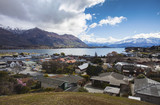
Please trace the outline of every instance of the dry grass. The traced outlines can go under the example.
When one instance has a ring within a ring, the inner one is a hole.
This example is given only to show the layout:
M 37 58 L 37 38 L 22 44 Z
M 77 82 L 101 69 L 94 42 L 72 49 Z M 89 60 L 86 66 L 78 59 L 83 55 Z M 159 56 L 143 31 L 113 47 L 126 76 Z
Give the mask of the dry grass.
M 104 94 L 86 93 L 82 93 L 64 92 L 59 92 L 55 93 L 51 92 L 46 92 L 44 93 L 40 93 L 26 94 L 20 95 L 6 96 L 0 97 L 0 105 L 151 105 L 151 104 L 139 101 L 131 100 L 126 98 L 116 97 L 111 96 Z

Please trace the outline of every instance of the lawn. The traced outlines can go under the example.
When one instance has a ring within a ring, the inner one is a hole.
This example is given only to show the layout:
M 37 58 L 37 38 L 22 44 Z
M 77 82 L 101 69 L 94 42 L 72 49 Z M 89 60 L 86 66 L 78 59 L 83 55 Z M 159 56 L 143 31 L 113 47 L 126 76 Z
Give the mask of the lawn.
M 19 95 L 5 96 L 0 97 L 0 105 L 151 105 L 151 104 L 139 101 L 127 99 L 128 98 L 116 97 L 110 96 L 105 94 L 91 93 L 84 93 L 78 92 L 80 93 L 68 92 L 47 92 L 43 93 L 39 93 L 23 94 Z

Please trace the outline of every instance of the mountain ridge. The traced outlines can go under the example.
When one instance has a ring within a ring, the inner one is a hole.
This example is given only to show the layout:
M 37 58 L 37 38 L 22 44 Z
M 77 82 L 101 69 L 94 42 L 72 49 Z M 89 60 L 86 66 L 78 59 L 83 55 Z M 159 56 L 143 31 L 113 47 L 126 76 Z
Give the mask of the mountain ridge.
M 116 47 L 124 47 L 122 48 L 127 47 L 148 47 L 160 45 L 160 38 L 156 37 L 149 37 L 147 38 L 130 38 L 124 39 L 120 41 L 118 41 L 111 43 L 108 42 L 104 43 L 92 43 L 88 42 L 86 43 L 90 46 L 101 46 Z
M 40 29 L 36 27 L 37 28 L 34 28 L 26 30 L 14 29 L 10 29 L 0 28 L 0 48 L 33 48 L 66 48 L 83 47 L 88 47 L 87 45 L 78 38 L 72 35 L 68 34 L 60 35 L 56 33 L 52 32 L 45 31 Z

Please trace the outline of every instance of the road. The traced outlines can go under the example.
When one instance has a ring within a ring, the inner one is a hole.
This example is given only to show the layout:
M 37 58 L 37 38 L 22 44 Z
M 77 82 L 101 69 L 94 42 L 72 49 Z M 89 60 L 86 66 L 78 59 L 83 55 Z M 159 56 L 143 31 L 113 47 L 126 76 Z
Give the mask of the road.
M 83 87 L 89 91 L 87 92 L 94 93 L 103 93 L 103 89 L 96 88 L 91 85 L 91 83 L 89 83 L 87 84 Z
M 31 68 L 30 67 L 26 67 L 26 69 L 18 73 L 21 74 L 30 74 L 32 76 L 42 75 L 43 74 L 37 71 L 31 71 Z

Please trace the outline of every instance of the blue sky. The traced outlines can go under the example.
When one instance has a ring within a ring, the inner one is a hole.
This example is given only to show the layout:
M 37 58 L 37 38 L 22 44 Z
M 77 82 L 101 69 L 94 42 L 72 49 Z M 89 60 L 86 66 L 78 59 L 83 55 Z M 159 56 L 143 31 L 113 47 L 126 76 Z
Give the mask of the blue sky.
M 60 34 L 60 35 L 65 34 L 71 34 L 79 38 L 83 41 L 88 42 L 96 42 L 98 43 L 113 42 L 121 40 L 127 37 L 132 37 L 137 38 L 141 37 L 144 38 L 153 37 L 155 36 L 160 38 L 160 0 L 0 0 L 0 26 L 9 26 L 13 28 L 27 29 L 37 27 L 47 31 L 54 32 Z
M 86 33 L 89 34 L 94 34 L 94 37 L 105 38 L 112 36 L 111 37 L 120 39 L 125 37 L 132 36 L 136 34 L 145 33 L 155 33 L 160 31 L 160 0 L 106 0 L 102 5 L 100 4 L 90 8 L 87 8 L 85 11 L 86 14 L 92 14 L 92 19 L 87 21 L 87 25 L 89 25 L 95 22 L 96 23 L 98 23 L 100 20 L 105 19 L 109 16 L 114 17 L 118 17 L 122 16 L 126 17 L 126 19 L 122 21 L 122 22 L 112 26 L 107 24 L 108 25 L 98 26 L 96 27 L 91 29 Z M 96 15 L 93 16 L 93 13 L 94 14 Z

